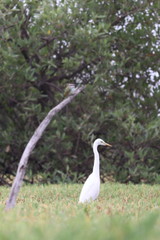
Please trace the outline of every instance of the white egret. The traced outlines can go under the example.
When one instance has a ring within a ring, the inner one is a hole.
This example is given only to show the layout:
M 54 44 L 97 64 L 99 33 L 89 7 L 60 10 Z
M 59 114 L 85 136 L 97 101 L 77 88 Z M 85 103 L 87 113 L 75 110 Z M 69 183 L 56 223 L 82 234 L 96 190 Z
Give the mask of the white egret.
M 94 141 L 93 146 L 94 160 L 93 171 L 89 176 L 85 182 L 81 191 L 79 199 L 79 203 L 82 203 L 89 202 L 96 199 L 98 197 L 100 190 L 100 167 L 99 169 L 100 163 L 99 158 L 99 154 L 97 149 L 99 145 L 106 146 L 112 147 L 111 146 L 111 145 L 107 143 L 106 143 L 101 139 L 99 138 Z

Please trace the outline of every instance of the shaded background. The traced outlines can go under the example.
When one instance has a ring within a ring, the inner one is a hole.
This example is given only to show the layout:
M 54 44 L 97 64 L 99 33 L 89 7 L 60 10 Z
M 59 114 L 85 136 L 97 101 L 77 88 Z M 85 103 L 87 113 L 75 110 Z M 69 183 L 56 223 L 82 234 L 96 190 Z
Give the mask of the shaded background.
M 87 0 L 47 1 L 27 0 L 22 2 L 2 0 L 0 4 L 0 104 L 0 184 L 9 184 L 16 172 L 19 160 L 26 145 L 34 131 L 50 109 L 57 104 L 64 98 L 64 94 L 67 83 L 82 84 L 87 84 L 86 90 L 54 118 L 30 158 L 26 180 L 30 182 L 52 183 L 61 182 L 80 182 L 90 173 L 93 163 L 93 156 L 91 144 L 95 138 L 100 137 L 114 146 L 112 149 L 99 148 L 101 156 L 101 173 L 102 181 L 109 180 L 115 181 L 141 183 L 139 182 L 160 183 L 160 113 L 159 54 L 160 50 L 158 6 L 158 1 L 104 1 Z

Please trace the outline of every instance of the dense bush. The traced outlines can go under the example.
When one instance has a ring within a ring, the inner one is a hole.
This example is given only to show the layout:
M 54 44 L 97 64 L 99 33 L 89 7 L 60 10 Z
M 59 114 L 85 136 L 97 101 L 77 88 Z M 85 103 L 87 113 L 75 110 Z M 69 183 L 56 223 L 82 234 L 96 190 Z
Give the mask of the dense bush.
M 21 155 L 29 139 L 50 108 L 60 102 L 64 96 L 64 91 L 67 83 L 87 84 L 85 92 L 77 97 L 75 101 L 59 114 L 53 120 L 30 158 L 28 170 L 29 181 L 37 180 L 44 182 L 75 181 L 82 180 L 91 170 L 93 163 L 93 155 L 91 147 L 91 143 L 96 137 L 100 137 L 112 144 L 113 148 L 108 150 L 100 149 L 101 155 L 101 171 L 104 180 L 109 178 L 124 182 L 131 181 L 137 183 L 142 181 L 149 182 L 160 182 L 160 168 L 159 107 L 160 101 L 158 44 L 158 1 L 132 1 L 132 4 L 125 0 L 117 1 L 92 1 L 70 0 L 57 2 L 53 1 L 35 1 L 26 0 L 25 2 L 7 1 L 2 0 L 0 4 L 0 12 L 1 16 L 0 23 L 0 70 L 1 74 L 0 85 L 0 149 L 0 162 L 1 184 L 8 181 L 7 177 L 14 176 Z

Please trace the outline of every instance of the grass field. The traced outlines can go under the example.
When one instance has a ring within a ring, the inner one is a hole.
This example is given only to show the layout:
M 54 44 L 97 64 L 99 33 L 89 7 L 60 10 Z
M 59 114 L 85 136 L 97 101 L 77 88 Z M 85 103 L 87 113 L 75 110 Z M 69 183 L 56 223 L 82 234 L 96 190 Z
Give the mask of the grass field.
M 126 185 L 115 183 L 106 183 L 101 185 L 101 190 L 99 199 L 89 204 L 77 204 L 79 195 L 82 185 L 75 184 L 71 185 L 64 184 L 54 185 L 39 185 L 23 186 L 19 195 L 16 207 L 12 210 L 8 212 L 4 212 L 4 206 L 10 189 L 4 187 L 0 187 L 0 240 L 42 240 L 49 240 L 53 239 L 60 240 L 72 240 L 70 239 L 79 240 L 125 240 L 149 240 L 160 239 L 160 186 L 156 185 L 134 185 L 130 184 Z

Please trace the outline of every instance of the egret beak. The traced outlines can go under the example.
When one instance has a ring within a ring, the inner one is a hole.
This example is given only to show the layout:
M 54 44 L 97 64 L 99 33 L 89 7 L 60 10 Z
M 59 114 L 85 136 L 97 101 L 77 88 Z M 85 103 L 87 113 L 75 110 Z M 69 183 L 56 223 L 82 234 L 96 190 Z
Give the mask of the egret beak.
M 105 143 L 105 146 L 111 147 L 113 146 L 107 143 Z

